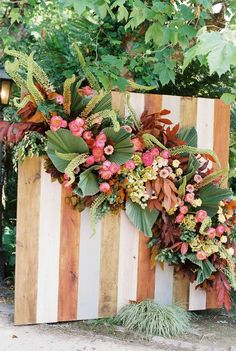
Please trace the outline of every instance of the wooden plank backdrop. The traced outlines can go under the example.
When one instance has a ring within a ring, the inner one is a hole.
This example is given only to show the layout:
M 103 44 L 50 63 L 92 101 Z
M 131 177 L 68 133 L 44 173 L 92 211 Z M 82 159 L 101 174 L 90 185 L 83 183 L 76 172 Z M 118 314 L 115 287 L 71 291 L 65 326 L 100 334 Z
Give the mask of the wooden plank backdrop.
M 81 213 L 73 210 L 66 200 L 70 193 L 56 182 L 51 183 L 51 177 L 43 170 L 43 161 L 39 158 L 28 159 L 19 167 L 16 257 L 15 316 L 15 325 L 49 322 L 68 321 L 113 316 L 120 308 L 131 301 L 140 301 L 150 298 L 161 304 L 179 303 L 188 310 L 195 310 L 216 307 L 215 294 L 195 288 L 182 273 L 177 272 L 165 263 L 163 270 L 158 264 L 155 270 L 150 269 L 150 253 L 146 245 L 148 239 L 133 226 L 123 212 L 118 217 L 110 214 L 97 224 L 97 233 L 92 237 L 88 209 Z M 195 126 L 198 132 L 198 147 L 213 148 L 217 151 L 223 166 L 227 166 L 229 140 L 230 110 L 222 101 L 211 99 L 131 93 L 130 102 L 139 116 L 146 109 L 150 114 L 164 108 L 171 110 L 170 120 L 183 126 Z M 128 115 L 124 94 L 113 92 L 113 108 Z

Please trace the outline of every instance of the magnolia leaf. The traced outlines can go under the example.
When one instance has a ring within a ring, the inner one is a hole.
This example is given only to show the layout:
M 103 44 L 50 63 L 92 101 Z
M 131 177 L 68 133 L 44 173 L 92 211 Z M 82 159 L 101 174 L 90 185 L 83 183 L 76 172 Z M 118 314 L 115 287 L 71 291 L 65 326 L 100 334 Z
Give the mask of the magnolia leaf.
M 223 100 L 226 104 L 230 104 L 235 102 L 236 95 L 231 93 L 225 93 L 221 96 L 221 100 Z
M 177 136 L 180 139 L 186 142 L 186 144 L 193 147 L 197 147 L 197 132 L 194 126 L 190 128 L 182 128 L 178 131 Z
M 112 155 L 108 156 L 107 155 L 107 159 L 114 163 L 123 164 L 127 161 L 130 160 L 133 155 L 133 144 L 131 141 L 131 135 L 123 129 L 121 129 L 117 132 L 116 133 L 112 127 L 108 127 L 103 129 L 103 132 L 106 134 L 108 142 L 109 143 L 114 146 L 114 151 Z
M 57 156 L 56 152 L 60 154 L 84 154 L 89 152 L 88 146 L 83 139 L 79 137 L 73 136 L 69 130 L 64 129 L 60 129 L 55 132 L 49 131 L 45 132 L 48 138 L 47 150 L 46 151 L 49 157 L 59 172 L 64 172 L 67 166 L 70 162 L 70 160 L 66 160 L 61 158 L 62 157 Z
M 199 285 L 203 283 L 204 281 L 210 277 L 212 273 L 216 271 L 215 267 L 212 264 L 208 259 L 204 260 L 198 260 L 195 254 L 193 253 L 189 254 L 188 254 L 186 258 L 199 267 L 197 274 L 196 284 Z
M 144 209 L 141 208 L 141 206 L 129 200 L 126 204 L 126 213 L 128 217 L 135 227 L 137 227 L 140 231 L 144 233 L 145 236 L 151 237 L 152 235 L 152 230 L 151 230 L 158 216 L 159 212 L 155 209 L 152 211 L 147 207 Z
M 231 190 L 227 189 L 223 189 L 211 183 L 212 184 L 208 184 L 205 186 L 201 187 L 199 192 L 199 196 L 202 201 L 202 206 L 200 207 L 204 210 L 206 210 L 209 216 L 212 217 L 217 213 L 219 204 L 220 201 L 226 199 L 232 195 L 232 194 Z
M 198 161 L 194 155 L 190 154 L 189 157 L 187 172 L 186 176 L 186 180 L 189 181 L 195 174 L 200 165 L 199 161 Z
M 183 178 L 183 180 L 180 186 L 179 185 L 178 194 L 181 199 L 185 194 L 186 190 L 187 178 L 185 175 Z
M 98 184 L 97 177 L 92 171 L 99 168 L 96 166 L 92 166 L 85 171 L 80 174 L 80 180 L 78 184 L 78 187 L 81 191 L 82 196 L 91 196 L 96 194 L 99 192 L 99 188 Z

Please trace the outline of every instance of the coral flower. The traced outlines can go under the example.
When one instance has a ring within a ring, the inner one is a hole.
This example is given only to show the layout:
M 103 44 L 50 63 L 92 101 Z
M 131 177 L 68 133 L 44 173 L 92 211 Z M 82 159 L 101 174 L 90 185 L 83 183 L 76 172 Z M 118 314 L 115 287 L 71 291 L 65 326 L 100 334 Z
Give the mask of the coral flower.
M 106 180 L 110 179 L 113 174 L 110 170 L 102 170 L 104 171 L 100 171 L 99 173 L 101 176 L 101 178 Z
M 145 151 L 147 152 L 143 153 L 141 158 L 143 162 L 146 167 L 151 166 L 154 160 L 154 157 L 150 151 Z
M 96 140 L 95 142 L 95 146 L 100 148 L 104 148 L 105 144 L 105 141 L 101 140 Z
M 221 237 L 220 236 L 225 232 L 225 227 L 222 225 L 218 225 L 216 228 L 216 232 L 217 236 Z
M 207 254 L 202 250 L 198 250 L 200 251 L 197 251 L 196 256 L 198 260 L 205 260 L 207 258 Z
M 104 132 L 101 132 L 97 135 L 96 140 L 97 140 L 105 142 L 107 141 L 107 138 Z
M 95 162 L 94 156 L 92 155 L 91 155 L 87 157 L 86 161 L 86 165 L 90 166 L 94 164 Z
M 215 228 L 212 227 L 208 229 L 207 234 L 209 239 L 214 239 L 216 235 L 216 231 Z
M 125 168 L 131 171 L 135 169 L 136 166 L 134 161 L 132 160 L 128 160 L 124 165 Z
M 92 140 L 93 136 L 92 132 L 90 131 L 85 131 L 83 134 L 83 138 L 85 141 L 89 141 Z
M 111 162 L 107 160 L 104 162 L 103 163 L 102 168 L 108 170 L 111 165 Z
M 196 212 L 196 217 L 195 219 L 198 224 L 200 222 L 201 223 L 205 220 L 207 216 L 207 212 L 204 210 L 200 210 Z
M 150 151 L 153 156 L 155 157 L 159 155 L 159 149 L 157 148 L 152 148 Z
M 110 167 L 109 166 L 109 170 L 114 174 L 116 173 L 120 170 L 120 166 L 118 164 L 114 163 L 112 163 Z
M 60 116 L 53 116 L 50 120 L 50 127 L 51 131 L 55 132 L 59 129 L 61 128 L 65 128 L 67 126 L 67 122 Z
M 110 189 L 110 185 L 106 182 L 104 182 L 100 184 L 99 189 L 100 191 L 105 193 L 109 191 Z
M 175 222 L 177 223 L 181 223 L 182 222 L 184 218 L 184 214 L 180 213 L 180 214 L 176 216 Z
M 89 86 L 84 86 L 86 87 L 82 87 L 82 89 L 81 89 L 83 93 L 87 96 L 89 96 L 93 95 L 93 89 Z
M 95 147 L 92 149 L 92 153 L 94 157 L 95 161 L 95 162 L 99 162 L 102 161 L 104 155 L 104 151 L 103 148 Z
M 82 118 L 76 118 L 76 119 L 70 122 L 69 124 L 69 128 L 71 132 L 74 136 L 78 136 L 79 137 L 83 134 L 84 130 L 84 128 L 83 127 L 85 122 L 84 121 Z
M 113 146 L 111 145 L 109 145 L 104 148 L 104 152 L 106 155 L 110 155 L 113 154 L 114 150 Z
M 180 209 L 180 213 L 185 215 L 186 214 L 188 213 L 188 207 L 186 206 L 181 206 Z
M 64 96 L 62 95 L 57 95 L 56 98 L 56 102 L 61 105 L 63 104 L 64 100 Z
M 132 144 L 133 142 L 134 147 L 134 151 L 142 151 L 143 147 L 142 143 L 139 138 L 136 137 L 136 138 L 131 139 Z

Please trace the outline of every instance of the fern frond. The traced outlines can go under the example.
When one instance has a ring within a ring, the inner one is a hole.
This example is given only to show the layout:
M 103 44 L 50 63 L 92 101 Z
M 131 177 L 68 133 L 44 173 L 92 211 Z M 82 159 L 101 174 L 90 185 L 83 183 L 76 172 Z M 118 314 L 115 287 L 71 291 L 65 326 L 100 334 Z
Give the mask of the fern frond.
M 146 148 L 151 148 L 155 146 L 159 146 L 161 148 L 165 150 L 167 150 L 167 148 L 154 136 L 148 133 L 144 133 L 142 136 L 143 139 L 145 144 L 148 147 Z
M 104 94 L 101 90 L 100 93 L 92 97 L 90 101 L 88 103 L 85 108 L 82 112 L 81 114 L 81 118 L 87 118 L 88 116 L 93 110 L 99 102 L 103 99 L 104 95 Z
M 220 162 L 217 155 L 216 154 L 213 150 L 207 149 L 200 149 L 193 147 L 185 145 L 183 145 L 181 146 L 175 147 L 171 149 L 170 150 L 171 155 L 175 156 L 175 155 L 187 153 L 197 155 L 195 154 L 207 155 L 207 154 L 213 157 L 218 166 L 220 167 Z
M 221 244 L 217 246 L 219 246 L 219 251 L 222 255 L 222 257 L 226 259 L 227 265 L 222 271 L 226 276 L 227 277 L 230 284 L 233 289 L 236 290 L 236 261 L 235 257 L 230 255 L 226 248 Z
M 117 119 L 117 116 L 115 112 L 111 110 L 106 110 L 90 115 L 86 120 L 88 128 L 90 128 L 95 124 L 97 123 L 97 119 L 100 118 L 102 122 L 103 119 L 110 119 L 114 128 L 115 132 L 118 132 L 120 129 L 120 124 Z
M 16 58 L 14 61 L 15 62 L 6 61 L 5 65 L 5 69 L 8 74 L 13 80 L 17 86 L 18 86 L 22 89 L 27 90 L 27 83 L 25 79 L 17 72 L 19 68 L 19 62 Z
M 68 115 L 70 114 L 71 98 L 71 85 L 75 82 L 76 78 L 73 74 L 71 78 L 67 78 L 64 83 L 63 90 L 64 101 L 63 104 L 65 113 Z
M 98 208 L 100 207 L 105 200 L 106 199 L 106 195 L 104 193 L 100 193 L 93 202 L 90 209 L 90 219 L 92 231 L 92 234 L 94 234 L 96 233 L 96 229 L 97 213 Z
M 226 169 L 221 169 L 223 170 L 218 170 L 212 173 L 205 177 L 199 185 L 201 187 L 206 185 L 210 183 L 216 179 L 222 176 L 227 176 L 228 170 Z
M 141 126 L 141 124 L 137 116 L 135 111 L 130 103 L 130 93 L 127 92 L 126 95 L 126 103 L 131 116 L 133 120 L 134 124 L 136 127 L 136 128 L 140 130 Z
M 67 166 L 64 172 L 70 179 L 68 183 L 68 186 L 72 184 L 75 180 L 74 170 L 80 165 L 84 163 L 86 161 L 87 155 L 88 154 L 80 154 L 73 158 Z
M 101 89 L 100 85 L 97 80 L 95 76 L 93 74 L 88 68 L 81 51 L 80 52 L 79 46 L 75 43 L 74 42 L 73 47 L 76 53 L 82 69 L 84 73 L 84 74 L 88 81 L 91 87 L 98 91 Z
M 28 59 L 28 63 L 27 82 L 27 88 L 29 92 L 33 97 L 36 103 L 39 103 L 44 102 L 45 99 L 44 98 L 40 91 L 37 88 L 34 83 L 33 72 L 33 54 L 34 54 L 33 52 L 29 55 Z
M 130 86 L 136 90 L 143 90 L 147 91 L 156 89 L 158 87 L 154 86 L 149 86 L 141 85 L 135 82 L 128 80 L 127 81 L 129 86 Z

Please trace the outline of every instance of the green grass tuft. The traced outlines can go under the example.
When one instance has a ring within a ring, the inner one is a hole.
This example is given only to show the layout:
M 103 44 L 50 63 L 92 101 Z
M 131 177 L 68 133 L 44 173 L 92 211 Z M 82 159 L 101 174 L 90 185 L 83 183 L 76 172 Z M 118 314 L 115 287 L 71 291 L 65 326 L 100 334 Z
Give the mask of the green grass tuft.
M 164 337 L 171 337 L 175 336 L 180 335 L 187 331 L 190 325 L 191 314 L 180 307 L 175 305 L 167 306 L 161 306 L 157 304 L 151 300 L 147 300 L 139 303 L 134 303 L 124 306 L 115 318 L 115 323 L 122 325 L 128 329 L 134 331 L 140 332 L 150 336 L 158 335 Z

